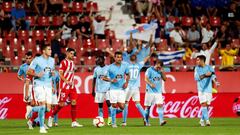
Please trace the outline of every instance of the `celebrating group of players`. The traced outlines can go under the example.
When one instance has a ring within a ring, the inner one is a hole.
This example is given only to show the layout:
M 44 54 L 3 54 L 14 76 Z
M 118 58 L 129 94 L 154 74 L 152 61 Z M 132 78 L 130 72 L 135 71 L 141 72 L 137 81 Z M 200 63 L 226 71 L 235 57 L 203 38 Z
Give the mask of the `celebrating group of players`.
M 114 57 L 115 62 L 110 65 L 105 65 L 105 59 L 103 55 L 96 58 L 96 68 L 94 69 L 93 82 L 93 90 L 92 95 L 95 96 L 95 103 L 98 103 L 98 115 L 103 117 L 103 104 L 105 100 L 108 106 L 108 124 L 115 128 L 117 127 L 116 120 L 116 114 L 123 112 L 123 121 L 122 126 L 127 126 L 128 103 L 132 97 L 132 99 L 143 118 L 144 124 L 146 126 L 150 126 L 149 117 L 150 108 L 152 105 L 156 105 L 159 116 L 159 124 L 162 126 L 167 123 L 164 119 L 164 99 L 162 95 L 162 81 L 166 81 L 166 77 L 163 66 L 163 62 L 159 60 L 156 61 L 153 66 L 150 66 L 145 73 L 146 91 L 144 104 L 145 111 L 140 103 L 140 72 L 152 54 L 155 48 L 154 48 L 150 39 L 150 43 L 144 47 L 139 40 L 138 49 L 134 48 L 122 53 L 118 51 L 113 54 L 108 48 L 107 52 Z M 53 126 L 53 120 L 56 126 L 57 124 L 57 114 L 61 109 L 63 107 L 70 104 L 71 106 L 72 127 L 84 127 L 76 121 L 77 108 L 76 110 L 77 100 L 77 95 L 74 83 L 74 70 L 75 66 L 73 60 L 75 50 L 69 47 L 66 52 L 66 58 L 60 62 L 59 73 L 55 69 L 54 59 L 50 57 L 51 55 L 51 46 L 47 44 L 41 45 L 42 55 L 36 56 L 33 60 L 31 52 L 26 54 L 26 63 L 21 66 L 18 73 L 18 78 L 25 81 L 24 86 L 24 100 L 27 104 L 27 110 L 26 117 L 28 120 L 29 129 L 33 129 L 32 125 L 37 121 L 40 127 L 40 133 L 47 133 L 47 128 Z M 197 82 L 199 99 L 201 106 L 202 116 L 200 122 L 201 126 L 210 125 L 208 113 L 208 105 L 210 105 L 212 94 L 212 83 L 216 78 L 214 71 L 211 67 L 205 64 L 206 57 L 200 54 L 197 58 L 197 65 L 195 69 L 195 79 Z M 44 123 L 45 117 L 48 117 L 48 127 Z M 130 39 L 130 45 L 132 45 L 132 39 Z

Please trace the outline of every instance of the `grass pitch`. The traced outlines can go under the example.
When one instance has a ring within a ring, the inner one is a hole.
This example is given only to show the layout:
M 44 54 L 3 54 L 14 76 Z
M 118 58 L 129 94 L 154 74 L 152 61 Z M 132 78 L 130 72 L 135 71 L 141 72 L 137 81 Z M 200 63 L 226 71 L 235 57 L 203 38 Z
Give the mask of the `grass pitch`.
M 92 119 L 78 119 L 79 123 L 83 124 L 85 126 L 82 128 L 70 128 L 71 119 L 59 119 L 59 127 L 53 127 L 48 130 L 48 135 L 240 135 L 240 118 L 217 118 L 211 119 L 211 127 L 201 127 L 198 123 L 200 119 L 167 119 L 168 123 L 164 126 L 160 127 L 158 123 L 158 119 L 150 119 L 151 125 L 150 127 L 143 127 L 143 122 L 140 118 L 138 119 L 128 119 L 127 127 L 123 127 L 119 126 L 118 128 L 112 128 L 109 126 L 105 126 L 101 128 L 97 128 L 92 125 Z M 0 120 L 0 135 L 32 135 L 39 134 L 39 127 L 35 127 L 34 130 L 29 130 L 26 125 L 26 120 Z M 122 119 L 118 119 L 118 123 L 120 123 Z

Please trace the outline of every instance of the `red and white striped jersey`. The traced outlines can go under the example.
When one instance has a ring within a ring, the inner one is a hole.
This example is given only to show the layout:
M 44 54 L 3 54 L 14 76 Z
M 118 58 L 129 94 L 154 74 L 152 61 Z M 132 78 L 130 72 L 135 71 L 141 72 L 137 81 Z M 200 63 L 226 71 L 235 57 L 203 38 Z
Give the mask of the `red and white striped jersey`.
M 65 79 L 73 84 L 74 84 L 74 67 L 75 69 L 74 61 L 65 59 L 61 61 L 59 69 L 59 73 L 61 70 L 63 73 L 63 75 Z M 74 87 L 74 85 L 72 85 L 72 86 L 66 83 L 61 79 L 60 80 L 60 84 L 59 82 L 60 88 L 61 89 L 69 89 Z

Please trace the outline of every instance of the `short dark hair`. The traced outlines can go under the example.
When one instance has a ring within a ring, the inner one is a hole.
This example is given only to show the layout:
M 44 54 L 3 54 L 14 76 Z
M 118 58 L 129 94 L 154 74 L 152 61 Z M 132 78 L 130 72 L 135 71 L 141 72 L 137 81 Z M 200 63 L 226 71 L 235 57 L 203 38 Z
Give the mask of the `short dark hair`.
M 50 44 L 48 44 L 42 43 L 40 48 L 42 51 L 46 49 L 47 47 L 51 47 Z
M 200 55 L 196 57 L 199 58 L 199 59 L 204 61 L 205 63 L 206 59 L 206 56 L 202 55 Z
M 38 57 L 41 56 L 41 55 L 42 54 L 38 53 L 34 55 L 36 56 L 34 57 Z
M 156 60 L 156 64 L 160 64 L 161 66 L 165 66 L 164 65 L 163 61 L 162 61 L 158 59 Z
M 29 51 L 24 54 L 27 56 L 33 56 L 32 52 Z
M 69 52 L 74 51 L 75 53 L 75 49 L 71 48 L 67 48 L 67 50 L 65 51 Z
M 114 56 L 118 55 L 122 55 L 122 52 L 118 51 L 116 51 L 114 55 Z

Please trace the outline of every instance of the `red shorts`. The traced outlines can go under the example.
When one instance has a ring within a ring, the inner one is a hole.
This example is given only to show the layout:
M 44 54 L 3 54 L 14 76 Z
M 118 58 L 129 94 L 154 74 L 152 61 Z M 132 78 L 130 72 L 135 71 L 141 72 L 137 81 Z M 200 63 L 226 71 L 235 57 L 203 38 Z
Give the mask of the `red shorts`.
M 66 102 L 68 98 L 71 102 L 73 100 L 77 101 L 77 97 L 78 97 L 76 90 L 76 88 L 72 88 L 74 89 L 63 89 L 61 90 L 59 102 Z

